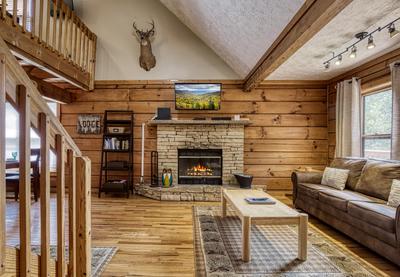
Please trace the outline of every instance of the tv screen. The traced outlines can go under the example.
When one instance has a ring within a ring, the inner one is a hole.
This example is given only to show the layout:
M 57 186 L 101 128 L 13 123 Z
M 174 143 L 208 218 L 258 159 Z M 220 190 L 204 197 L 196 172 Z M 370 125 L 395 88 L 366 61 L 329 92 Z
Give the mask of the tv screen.
M 221 92 L 221 84 L 200 84 L 180 83 L 176 83 L 175 86 L 175 104 L 177 110 L 220 110 Z

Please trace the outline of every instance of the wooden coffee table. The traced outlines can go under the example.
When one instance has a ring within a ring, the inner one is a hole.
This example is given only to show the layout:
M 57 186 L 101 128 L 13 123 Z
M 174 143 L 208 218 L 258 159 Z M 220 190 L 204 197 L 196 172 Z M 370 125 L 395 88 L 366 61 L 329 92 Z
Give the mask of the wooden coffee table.
M 298 225 L 298 259 L 305 261 L 307 258 L 307 248 L 308 214 L 300 213 L 284 204 L 263 191 L 257 190 L 235 189 L 228 189 L 224 188 L 222 191 L 222 217 L 226 217 L 227 203 L 229 203 L 241 219 L 242 223 L 242 260 L 246 262 L 250 261 L 250 244 L 251 224 L 268 225 Z M 271 198 L 277 203 L 272 205 L 260 204 L 248 204 L 245 199 L 248 197 L 266 197 Z

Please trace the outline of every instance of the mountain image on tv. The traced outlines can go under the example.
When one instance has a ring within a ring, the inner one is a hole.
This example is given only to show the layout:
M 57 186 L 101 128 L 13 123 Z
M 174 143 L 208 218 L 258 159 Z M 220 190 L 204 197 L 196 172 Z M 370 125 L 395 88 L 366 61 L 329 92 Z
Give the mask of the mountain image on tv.
M 221 93 L 221 84 L 175 84 L 175 93 L 176 109 L 211 110 L 216 110 L 220 109 Z

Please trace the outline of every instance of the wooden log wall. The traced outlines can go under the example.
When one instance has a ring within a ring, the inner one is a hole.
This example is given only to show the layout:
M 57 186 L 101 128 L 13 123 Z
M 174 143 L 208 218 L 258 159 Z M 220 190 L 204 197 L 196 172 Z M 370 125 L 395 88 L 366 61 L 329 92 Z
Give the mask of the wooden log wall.
M 249 93 L 243 92 L 241 88 L 241 83 L 237 81 L 222 81 L 222 98 L 221 109 L 217 111 L 198 112 L 192 111 L 175 111 L 173 86 L 170 82 L 156 81 L 97 81 L 93 92 L 86 92 L 78 93 L 71 104 L 61 105 L 61 122 L 84 154 L 92 160 L 92 188 L 97 190 L 100 168 L 100 163 L 102 140 L 102 135 L 89 135 L 77 134 L 76 130 L 77 118 L 79 114 L 103 114 L 106 109 L 134 110 L 135 114 L 134 173 L 136 183 L 140 175 L 140 155 L 141 138 L 140 125 L 153 117 L 157 107 L 171 107 L 173 117 L 182 118 L 192 118 L 196 116 L 231 116 L 239 114 L 250 119 L 253 124 L 245 128 L 245 172 L 254 175 L 254 185 L 265 186 L 271 190 L 291 190 L 290 175 L 294 169 L 309 166 L 314 168 L 321 169 L 326 165 L 328 152 L 327 125 L 326 85 L 319 82 L 269 83 L 263 85 Z M 145 160 L 145 178 L 149 183 L 150 169 L 150 151 L 156 150 L 156 127 L 146 127 Z
M 351 79 L 353 77 L 361 78 L 361 85 L 362 93 L 367 93 L 374 90 L 384 89 L 391 86 L 390 75 L 390 64 L 397 60 L 400 60 L 400 49 L 397 49 L 360 66 L 329 81 L 328 90 L 328 132 L 329 152 L 328 163 L 334 158 L 336 141 L 336 87 L 337 83 L 347 79 Z

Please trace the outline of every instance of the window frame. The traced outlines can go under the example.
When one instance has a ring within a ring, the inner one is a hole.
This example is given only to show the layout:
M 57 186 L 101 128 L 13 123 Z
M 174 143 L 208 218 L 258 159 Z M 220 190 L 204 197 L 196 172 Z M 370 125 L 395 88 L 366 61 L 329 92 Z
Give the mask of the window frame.
M 393 93 L 391 85 L 390 87 L 382 88 L 368 92 L 369 93 L 362 93 L 361 96 L 362 105 L 361 114 L 361 125 L 362 129 L 361 136 L 361 151 L 362 157 L 365 157 L 365 140 L 370 139 L 392 139 L 393 120 L 391 123 L 391 130 L 390 134 L 365 134 L 365 98 L 369 96 L 381 93 L 390 90 L 393 98 Z M 391 152 L 392 144 L 390 147 L 390 159 L 391 157 Z

